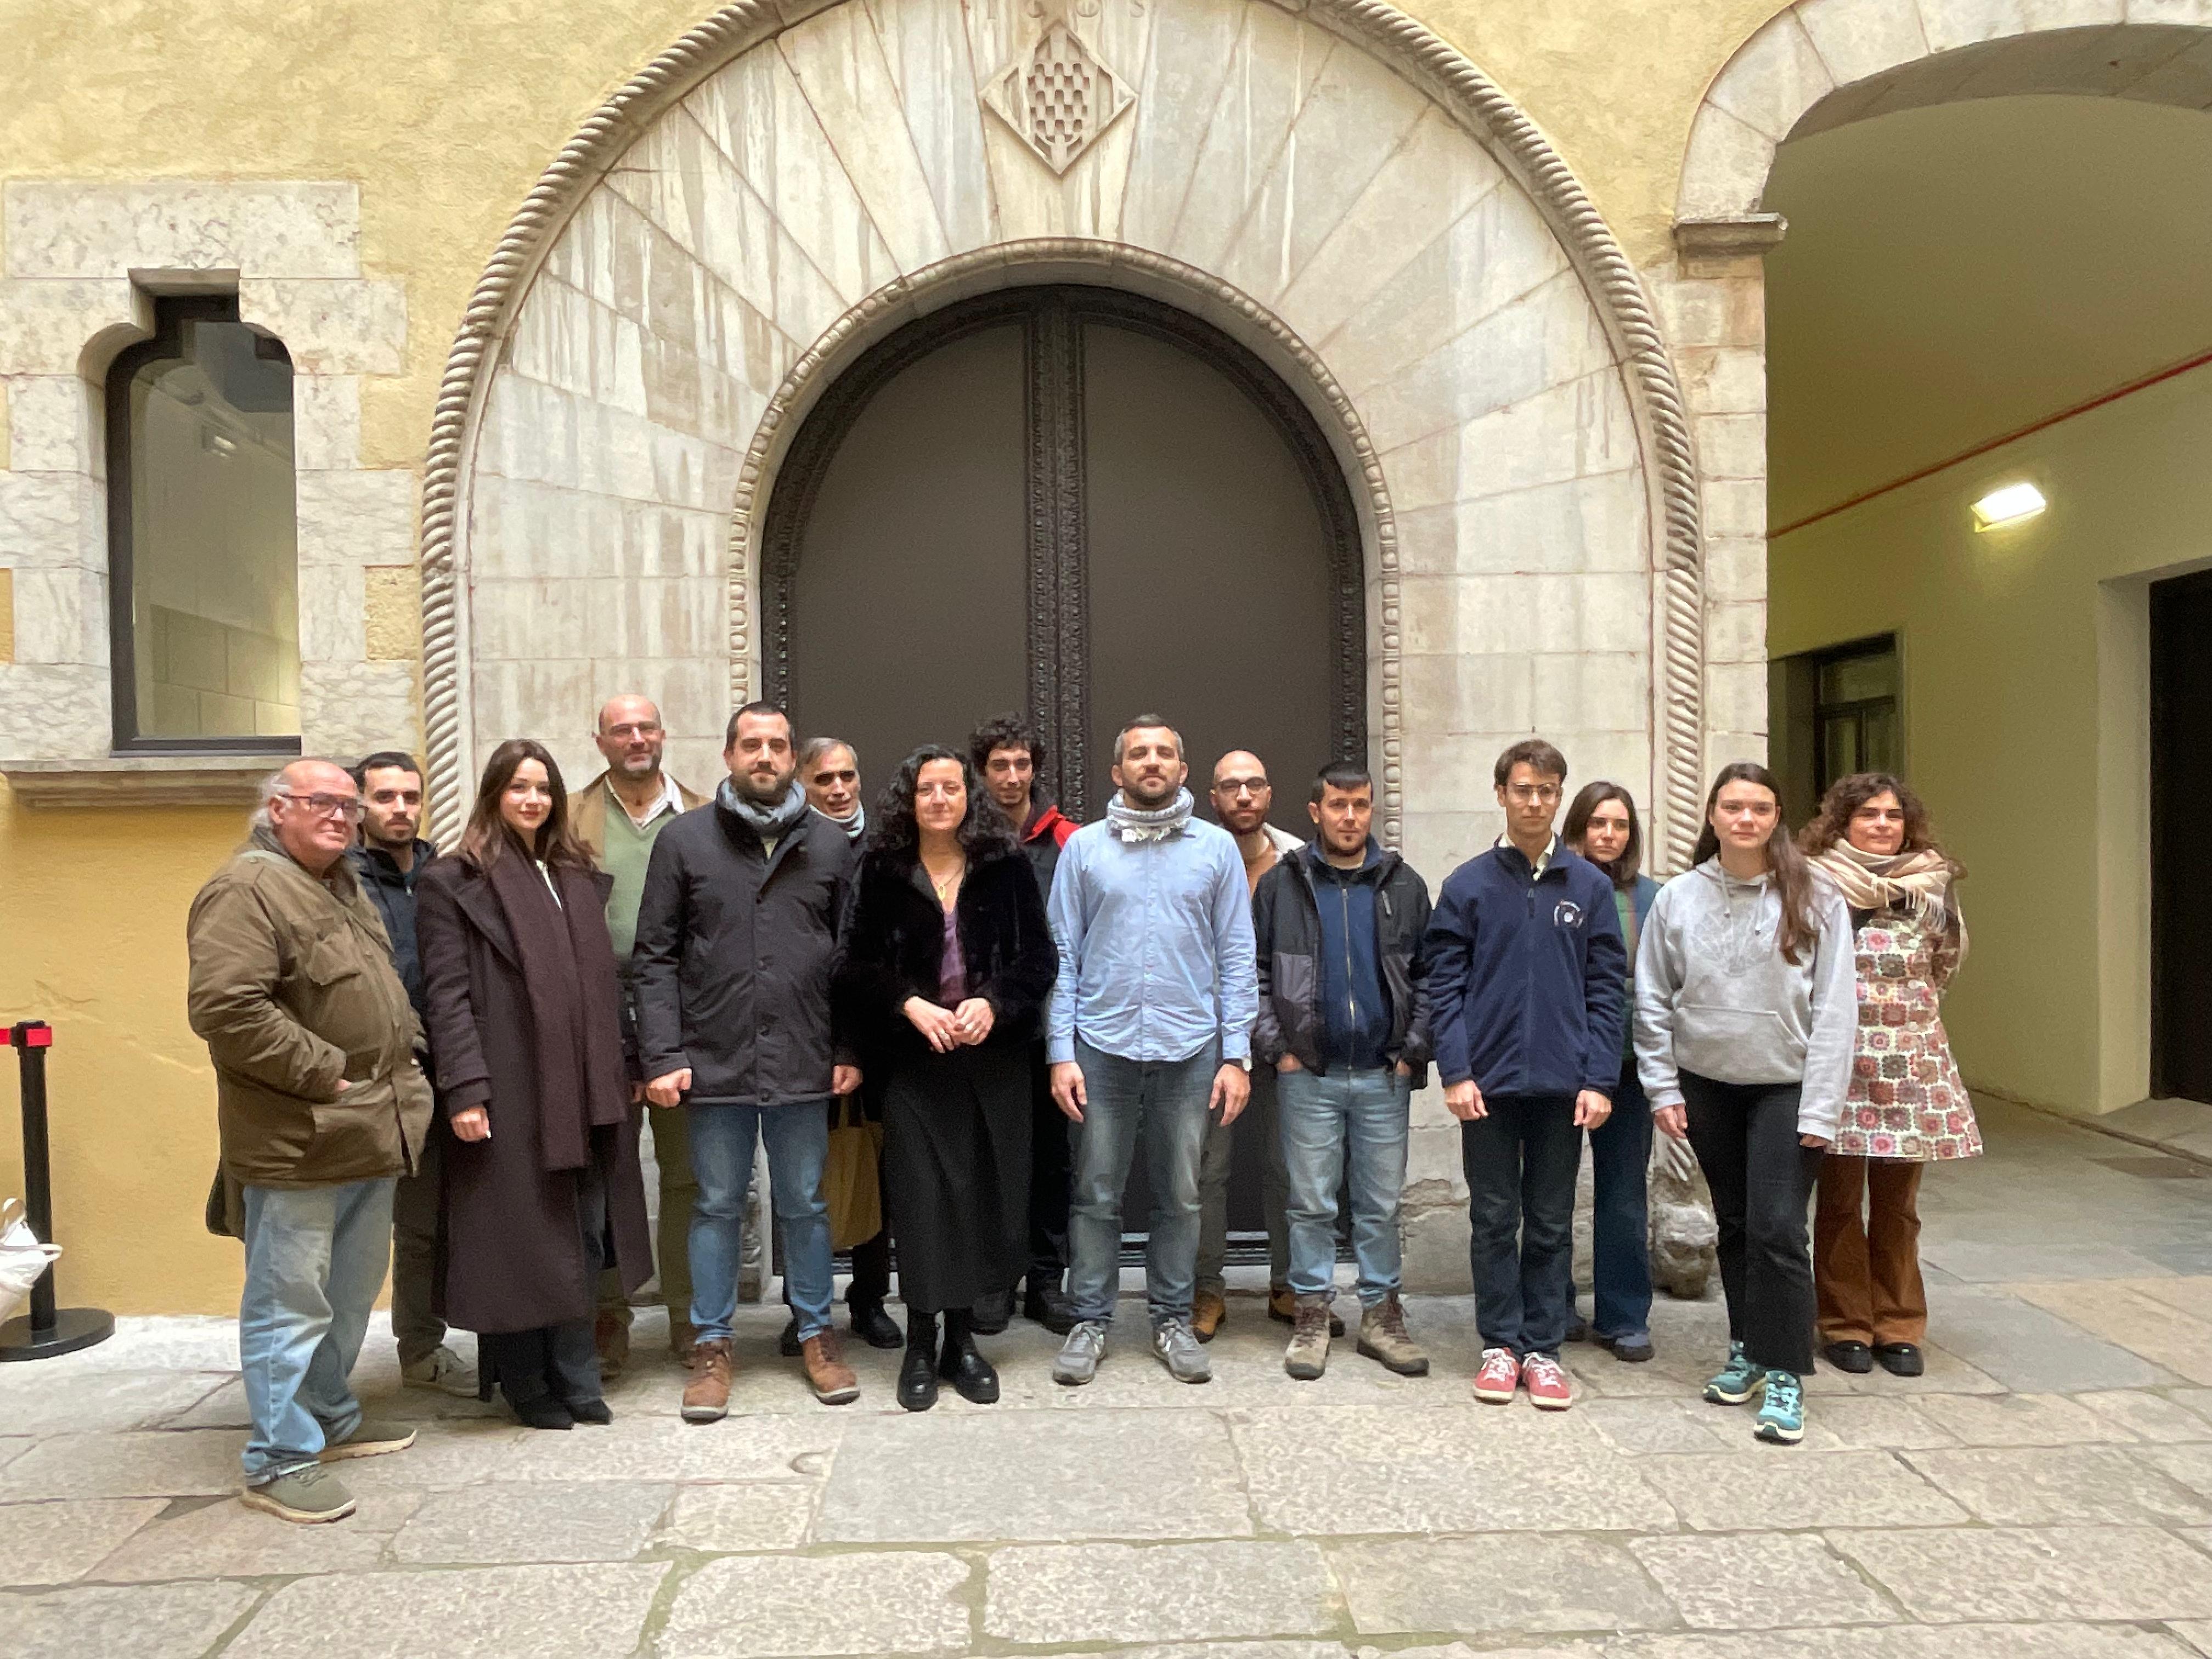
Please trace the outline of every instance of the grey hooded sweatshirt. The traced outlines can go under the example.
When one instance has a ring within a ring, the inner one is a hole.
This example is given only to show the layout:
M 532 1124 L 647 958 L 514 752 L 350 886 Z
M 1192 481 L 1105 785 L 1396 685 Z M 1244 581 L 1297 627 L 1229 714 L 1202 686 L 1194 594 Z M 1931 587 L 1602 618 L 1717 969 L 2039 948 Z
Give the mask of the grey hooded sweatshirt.
M 1820 924 L 1816 944 L 1798 964 L 1788 963 L 1778 946 L 1781 900 L 1770 876 L 1747 882 L 1727 875 L 1716 857 L 1665 884 L 1643 926 L 1635 973 L 1634 1040 L 1639 1077 L 1654 1110 L 1684 1103 L 1681 1071 L 1732 1084 L 1802 1084 L 1799 1133 L 1834 1139 L 1850 1083 L 1857 1018 L 1854 941 L 1848 909 L 1839 890 L 1815 870 L 1813 902 Z

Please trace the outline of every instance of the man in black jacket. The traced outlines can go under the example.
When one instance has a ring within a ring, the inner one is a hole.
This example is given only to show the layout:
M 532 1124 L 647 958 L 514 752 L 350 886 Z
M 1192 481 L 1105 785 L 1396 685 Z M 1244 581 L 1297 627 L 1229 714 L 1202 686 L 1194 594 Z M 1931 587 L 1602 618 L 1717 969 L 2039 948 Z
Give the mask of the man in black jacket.
M 787 715 L 770 704 L 750 703 L 732 717 L 723 755 L 730 773 L 710 804 L 682 815 L 660 832 L 648 866 L 633 955 L 641 1064 L 653 1104 L 687 1107 L 694 1170 L 700 1187 L 690 1240 L 696 1340 L 682 1412 L 687 1421 L 714 1421 L 726 1414 L 743 1212 L 757 1141 L 767 1145 L 774 1208 L 785 1240 L 786 1274 L 809 1383 L 824 1403 L 847 1403 L 860 1392 L 830 1321 L 833 1276 L 830 1227 L 822 1189 L 830 1097 L 857 1090 L 861 1079 L 833 1040 L 830 994 L 852 861 L 844 831 L 808 806 Z
M 388 750 L 370 754 L 351 770 L 363 805 L 360 842 L 347 854 L 365 894 L 380 914 L 391 945 L 394 966 L 425 1032 L 428 1025 L 424 980 L 416 943 L 415 883 L 422 869 L 437 853 L 434 844 L 419 837 L 423 791 L 420 766 L 404 752 Z M 447 1327 L 432 1309 L 443 1146 L 450 1134 L 442 1113 L 434 1113 L 416 1172 L 398 1178 L 392 1201 L 392 1324 L 404 1383 L 468 1398 L 478 1392 L 477 1373 L 446 1344 Z M 416 1056 L 426 1077 L 434 1077 L 429 1054 L 421 1050 Z
M 1259 994 L 1253 1059 L 1276 1067 L 1280 1129 L 1289 1181 L 1290 1279 L 1297 1307 L 1285 1365 L 1291 1376 L 1310 1380 L 1323 1374 L 1329 1346 L 1335 1255 L 1338 1172 L 1344 1170 L 1363 1316 L 1357 1351 L 1402 1375 L 1425 1375 L 1429 1360 L 1407 1334 L 1401 1299 L 1400 1202 L 1407 1170 L 1411 1097 L 1430 1060 L 1429 1006 L 1418 957 L 1431 907 L 1425 884 L 1411 866 L 1372 840 L 1373 781 L 1361 765 L 1340 761 L 1323 770 L 1307 809 L 1318 830 L 1316 844 L 1284 858 L 1261 878 L 1254 899 Z

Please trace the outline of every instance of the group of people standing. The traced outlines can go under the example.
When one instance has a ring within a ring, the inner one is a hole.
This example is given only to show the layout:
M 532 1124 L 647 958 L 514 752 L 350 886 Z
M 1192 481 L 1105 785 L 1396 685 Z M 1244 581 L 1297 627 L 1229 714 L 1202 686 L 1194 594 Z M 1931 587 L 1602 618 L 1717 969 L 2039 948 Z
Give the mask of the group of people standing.
M 394 1333 L 409 1384 L 503 1397 L 522 1422 L 549 1430 L 611 1420 L 603 1385 L 628 1360 L 629 1298 L 658 1271 L 690 1422 L 727 1413 L 747 1193 L 764 1146 L 789 1324 L 784 1339 L 821 1401 L 858 1397 L 834 1320 L 833 1243 L 823 1179 L 833 1124 L 880 1124 L 882 1231 L 853 1248 L 848 1327 L 873 1346 L 903 1348 L 897 1400 L 927 1410 L 943 1385 L 988 1403 L 1000 1380 L 976 1344 L 1023 1314 L 1063 1336 L 1054 1380 L 1087 1384 L 1107 1354 L 1119 1291 L 1124 1188 L 1144 1158 L 1149 1348 L 1175 1379 L 1203 1383 L 1221 1322 L 1230 1136 L 1245 1115 L 1263 1138 L 1271 1315 L 1290 1324 L 1285 1370 L 1319 1378 L 1334 1339 L 1340 1210 L 1355 1263 L 1358 1352 L 1404 1376 L 1428 1372 L 1401 1304 L 1400 1217 L 1413 1098 L 1433 1063 L 1462 1135 L 1484 1401 L 1570 1406 L 1560 1345 L 1587 1336 L 1631 1364 L 1652 1357 L 1644 1189 L 1654 1131 L 1689 1140 L 1713 1193 L 1732 1351 L 1705 1397 L 1759 1403 L 1761 1438 L 1798 1440 L 1815 1334 L 1844 1369 L 1917 1370 L 1924 1322 L 1913 1206 L 1920 1164 L 1979 1150 L 1970 1106 L 1945 1046 L 1936 999 L 1965 949 L 1950 862 L 1905 784 L 1875 774 L 1838 782 L 1798 847 L 1764 768 L 1732 765 L 1715 782 L 1694 867 L 1662 888 L 1642 874 L 1637 805 L 1618 784 L 1593 782 L 1561 811 L 1567 762 L 1540 739 L 1514 744 L 1494 769 L 1506 832 L 1438 890 L 1373 836 L 1374 781 L 1357 762 L 1333 763 L 1310 787 L 1310 845 L 1269 823 L 1273 790 L 1257 756 L 1223 756 L 1200 817 L 1180 734 L 1149 714 L 1118 733 L 1106 816 L 1079 828 L 1042 794 L 1042 744 L 1013 716 L 907 757 L 870 811 L 850 744 L 797 736 L 780 708 L 749 703 L 727 726 L 725 780 L 702 799 L 665 773 L 659 713 L 641 696 L 605 705 L 593 734 L 608 768 L 574 797 L 544 746 L 519 738 L 496 747 L 449 852 L 421 839 L 422 772 L 404 754 L 293 763 L 268 781 L 249 842 L 193 904 L 191 1018 L 216 1063 L 223 1149 L 217 1220 L 246 1242 L 240 1345 L 253 1423 L 246 1501 L 295 1520 L 335 1520 L 352 1508 L 329 1462 L 404 1447 L 413 1431 L 365 1419 L 346 1383 L 392 1245 Z M 1571 1266 L 1574 1190 L 1585 1132 L 1593 1151 L 1595 1302 L 1577 1316 Z M 641 1124 L 650 1123 L 660 1197 L 657 1262 L 643 1193 Z M 479 1334 L 474 1370 L 444 1342 L 447 1324 Z M 1805 1207 L 1819 1189 L 1817 1296 Z M 905 1328 L 886 1310 L 895 1259 Z

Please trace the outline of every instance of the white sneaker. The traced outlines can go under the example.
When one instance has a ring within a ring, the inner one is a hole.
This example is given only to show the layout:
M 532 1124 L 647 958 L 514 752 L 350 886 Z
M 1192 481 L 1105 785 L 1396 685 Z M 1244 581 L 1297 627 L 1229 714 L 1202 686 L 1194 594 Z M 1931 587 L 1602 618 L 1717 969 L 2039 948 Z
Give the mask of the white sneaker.
M 450 1347 L 441 1345 L 427 1357 L 401 1368 L 404 1385 L 435 1390 L 457 1397 L 472 1398 L 479 1395 L 478 1370 L 465 1363 Z

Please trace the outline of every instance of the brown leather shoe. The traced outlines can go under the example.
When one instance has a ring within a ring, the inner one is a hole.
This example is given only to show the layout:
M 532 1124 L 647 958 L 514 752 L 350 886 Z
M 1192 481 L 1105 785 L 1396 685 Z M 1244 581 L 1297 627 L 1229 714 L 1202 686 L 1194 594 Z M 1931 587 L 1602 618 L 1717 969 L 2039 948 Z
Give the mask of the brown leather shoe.
M 619 1376 L 628 1360 L 630 1350 L 629 1329 L 623 1310 L 602 1310 L 597 1314 L 594 1330 L 594 1342 L 602 1382 L 611 1381 Z
M 1297 1322 L 1297 1297 L 1286 1282 L 1271 1282 L 1268 1293 L 1268 1317 L 1279 1322 L 1293 1325 Z M 1340 1316 L 1331 1311 L 1329 1317 L 1329 1334 L 1333 1338 L 1344 1336 L 1346 1329 Z
M 680 1363 L 688 1363 L 696 1339 L 696 1328 L 689 1321 L 672 1316 L 669 1324 L 669 1345 L 672 1356 Z
M 696 1343 L 690 1356 L 690 1379 L 684 1391 L 681 1414 L 684 1421 L 701 1423 L 718 1421 L 726 1416 L 732 1368 L 732 1345 L 727 1338 Z
M 1211 1342 L 1225 1316 L 1225 1301 L 1220 1292 L 1210 1290 L 1200 1290 L 1194 1295 L 1191 1319 L 1192 1331 L 1200 1342 Z
M 858 1398 L 860 1391 L 856 1374 L 842 1361 L 839 1341 L 834 1330 L 826 1330 L 802 1341 L 802 1358 L 806 1376 L 817 1400 L 825 1404 L 846 1404 Z

